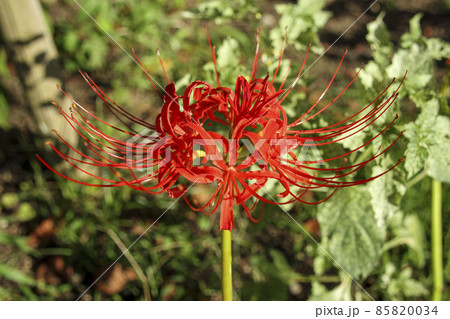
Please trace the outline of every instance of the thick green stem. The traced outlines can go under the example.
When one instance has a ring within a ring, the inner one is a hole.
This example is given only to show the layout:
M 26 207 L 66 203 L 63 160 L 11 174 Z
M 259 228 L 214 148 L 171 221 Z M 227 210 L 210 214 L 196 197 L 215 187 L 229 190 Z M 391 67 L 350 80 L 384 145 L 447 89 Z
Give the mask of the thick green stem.
M 434 180 L 432 182 L 432 210 L 431 219 L 432 247 L 433 291 L 433 297 L 432 297 L 434 301 L 439 301 L 442 299 L 443 279 L 443 258 L 442 235 L 442 185 L 440 181 Z
M 231 237 L 231 231 L 227 230 L 221 230 L 222 248 L 222 297 L 223 301 L 232 301 L 232 260 Z

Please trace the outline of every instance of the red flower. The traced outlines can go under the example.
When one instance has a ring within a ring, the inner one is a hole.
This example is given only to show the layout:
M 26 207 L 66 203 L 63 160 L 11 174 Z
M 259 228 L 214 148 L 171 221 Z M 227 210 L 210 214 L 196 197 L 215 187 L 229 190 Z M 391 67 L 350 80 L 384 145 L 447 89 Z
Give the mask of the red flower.
M 82 153 L 61 139 L 71 150 L 80 155 L 81 159 L 63 153 L 52 145 L 55 152 L 77 169 L 100 180 L 102 184 L 93 184 L 72 179 L 55 170 L 38 155 L 39 159 L 51 170 L 67 179 L 86 185 L 101 187 L 126 186 L 153 194 L 158 194 L 167 191 L 170 197 L 183 197 L 191 209 L 211 214 L 221 207 L 220 228 L 230 230 L 234 227 L 233 204 L 241 205 L 250 219 L 256 222 L 263 216 L 256 218 L 251 215 L 258 201 L 274 204 L 285 204 L 297 201 L 308 204 L 318 204 L 330 198 L 338 188 L 366 183 L 388 172 L 401 162 L 403 157 L 390 169 L 378 176 L 356 181 L 343 180 L 386 152 L 400 137 L 387 147 L 363 162 L 347 164 L 346 158 L 367 145 L 387 130 L 397 118 L 393 119 L 382 131 L 361 146 L 335 157 L 305 161 L 294 153 L 303 147 L 328 145 L 340 141 L 360 132 L 373 123 L 391 106 L 403 81 L 387 99 L 381 100 L 382 96 L 395 80 L 368 105 L 351 117 L 329 126 L 316 129 L 301 129 L 301 125 L 319 115 L 336 101 L 356 79 L 358 72 L 350 82 L 330 103 L 318 109 L 318 104 L 332 84 L 344 58 L 344 54 L 335 73 L 319 99 L 300 117 L 290 124 L 282 103 L 292 88 L 283 89 L 286 76 L 277 90 L 274 85 L 283 54 L 281 54 L 277 68 L 271 81 L 268 76 L 263 79 L 256 78 L 259 42 L 258 33 L 258 44 L 249 81 L 239 75 L 234 89 L 221 86 L 213 47 L 209 41 L 216 70 L 217 87 L 202 81 L 193 81 L 180 96 L 176 93 L 174 83 L 167 83 L 161 111 L 153 125 L 132 115 L 112 101 L 86 74 L 81 74 L 103 101 L 105 106 L 127 129 L 121 129 L 105 122 L 75 102 L 70 115 L 60 109 L 61 113 L 84 141 L 89 153 Z M 186 194 L 187 188 L 182 182 L 182 178 L 193 183 L 217 184 L 210 199 L 202 206 L 193 205 Z M 276 202 L 263 196 L 260 191 L 269 180 L 277 180 L 285 190 L 277 196 L 282 198 L 291 197 L 281 202 Z M 308 202 L 303 197 L 308 190 L 314 190 L 323 187 L 335 189 L 325 198 L 316 202 Z M 108 168 L 114 173 L 115 179 L 103 178 L 84 169 L 83 165 Z M 213 123 L 222 125 L 227 128 L 229 135 L 223 136 L 211 129 Z M 116 134 L 108 135 L 94 124 L 92 120 L 115 130 Z M 139 133 L 126 123 L 131 121 L 143 127 L 144 133 Z M 317 164 L 334 163 L 339 160 L 341 164 L 334 167 L 318 167 Z M 306 61 L 309 49 L 295 81 L 299 79 Z M 145 169 L 146 173 L 138 177 L 137 172 Z M 150 77 L 151 85 L 156 89 Z

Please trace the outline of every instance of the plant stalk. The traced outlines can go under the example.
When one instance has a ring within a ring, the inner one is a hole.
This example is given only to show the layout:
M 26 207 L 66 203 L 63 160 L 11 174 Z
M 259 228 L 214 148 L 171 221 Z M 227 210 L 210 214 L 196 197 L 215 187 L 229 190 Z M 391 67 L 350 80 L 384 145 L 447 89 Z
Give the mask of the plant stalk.
M 439 302 L 442 298 L 443 282 L 443 256 L 442 233 L 442 182 L 433 179 L 432 184 L 432 201 L 431 224 L 432 248 L 432 262 L 433 284 L 433 294 L 432 299 Z
M 223 301 L 232 301 L 232 262 L 231 239 L 231 231 L 227 230 L 222 230 L 221 235 L 222 245 L 221 243 L 222 255 L 222 297 Z

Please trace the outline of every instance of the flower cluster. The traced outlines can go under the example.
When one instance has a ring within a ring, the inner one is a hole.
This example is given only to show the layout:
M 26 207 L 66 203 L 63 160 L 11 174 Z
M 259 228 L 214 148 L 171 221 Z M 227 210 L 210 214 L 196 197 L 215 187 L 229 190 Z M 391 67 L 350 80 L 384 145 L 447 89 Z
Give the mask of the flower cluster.
M 353 181 L 347 178 L 387 151 L 401 137 L 363 162 L 348 164 L 346 159 L 384 133 L 397 117 L 375 136 L 358 147 L 335 157 L 306 160 L 297 153 L 302 147 L 327 145 L 341 141 L 362 131 L 383 115 L 396 99 L 401 83 L 389 97 L 381 98 L 395 80 L 369 104 L 352 116 L 332 125 L 315 129 L 302 129 L 303 124 L 319 115 L 333 104 L 347 89 L 357 77 L 358 72 L 347 86 L 325 106 L 317 106 L 332 84 L 343 62 L 344 54 L 333 76 L 320 97 L 303 115 L 290 124 L 282 103 L 294 86 L 283 89 L 287 74 L 278 88 L 273 87 L 284 55 L 280 55 L 277 68 L 273 77 L 257 78 L 259 35 L 251 74 L 248 80 L 242 76 L 237 77 L 235 88 L 221 87 L 214 50 L 208 36 L 216 72 L 216 86 L 200 80 L 192 82 L 180 96 L 176 91 L 175 85 L 167 80 L 161 111 L 153 125 L 134 116 L 112 101 L 92 80 L 87 74 L 81 74 L 89 85 L 103 101 L 106 108 L 124 125 L 124 129 L 109 124 L 75 102 L 69 114 L 60 109 L 62 115 L 85 142 L 88 152 L 84 153 L 69 144 L 58 135 L 77 157 L 64 153 L 51 144 L 53 150 L 66 161 L 80 171 L 101 181 L 97 184 L 80 181 L 64 175 L 53 168 L 38 155 L 39 160 L 51 170 L 67 179 L 86 185 L 101 187 L 127 186 L 151 194 L 167 193 L 174 198 L 183 196 L 192 210 L 213 214 L 220 207 L 220 229 L 230 230 L 234 227 L 233 204 L 240 205 L 251 220 L 257 222 L 262 216 L 255 218 L 252 213 L 258 201 L 279 205 L 299 201 L 306 204 L 317 204 L 330 198 L 338 188 L 365 183 L 386 173 L 400 163 L 402 158 L 390 169 L 380 175 L 361 180 Z M 215 186 L 211 198 L 200 205 L 187 196 L 186 180 L 192 183 L 211 184 Z M 283 188 L 278 201 L 265 194 L 264 187 L 270 179 L 277 181 Z M 332 189 L 327 197 L 316 202 L 309 202 L 304 198 L 307 191 L 320 188 Z M 86 166 L 108 168 L 113 174 L 113 180 L 85 170 Z M 117 133 L 108 135 L 97 124 L 105 125 Z M 212 129 L 218 125 L 226 128 L 226 136 Z M 294 84 L 302 74 L 308 54 L 308 50 Z M 156 89 L 152 78 L 148 76 L 152 86 Z

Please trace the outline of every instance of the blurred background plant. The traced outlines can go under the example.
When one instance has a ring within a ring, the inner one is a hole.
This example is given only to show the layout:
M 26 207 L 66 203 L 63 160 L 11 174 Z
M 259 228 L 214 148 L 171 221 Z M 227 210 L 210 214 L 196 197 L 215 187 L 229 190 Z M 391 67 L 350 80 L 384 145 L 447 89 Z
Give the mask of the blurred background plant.
M 447 1 L 378 1 L 334 46 L 330 46 L 372 2 L 366 1 L 319 0 L 279 1 L 170 1 L 118 0 L 78 1 L 80 7 L 72 0 L 41 0 L 63 65 L 64 79 L 63 88 L 81 104 L 109 119 L 100 101 L 79 75 L 77 68 L 85 71 L 117 102 L 139 117 L 152 121 L 161 105 L 143 72 L 128 55 L 134 47 L 147 71 L 160 83 L 166 83 L 155 52 L 158 47 L 169 77 L 180 90 L 191 81 L 199 79 L 214 83 L 214 70 L 204 28 L 206 23 L 217 52 L 222 84 L 233 86 L 237 75 L 249 74 L 256 43 L 256 28 L 262 26 L 260 76 L 274 72 L 287 25 L 287 48 L 280 72 L 284 75 L 292 58 L 292 71 L 286 82 L 292 83 L 307 45 L 311 42 L 313 55 L 306 66 L 314 64 L 301 79 L 285 103 L 289 116 L 302 113 L 321 94 L 345 48 L 350 49 L 343 68 L 325 99 L 330 99 L 345 86 L 362 63 L 366 64 L 355 85 L 313 125 L 319 126 L 336 121 L 366 105 L 395 77 L 402 77 L 407 69 L 408 75 L 399 97 L 389 112 L 361 134 L 342 144 L 342 149 L 350 149 L 374 136 L 397 112 L 401 119 L 368 151 L 354 154 L 354 160 L 359 161 L 376 152 L 380 143 L 388 144 L 404 129 L 406 135 L 387 155 L 361 173 L 370 176 L 386 169 L 406 152 L 406 162 L 391 173 L 366 185 L 340 191 L 326 203 L 318 206 L 291 205 L 288 210 L 300 225 L 295 224 L 280 208 L 267 206 L 264 219 L 256 225 L 237 214 L 237 228 L 233 232 L 235 298 L 243 300 L 366 300 L 371 298 L 344 273 L 319 246 L 317 242 L 376 300 L 429 300 L 440 278 L 433 278 L 437 268 L 432 269 L 431 196 L 432 181 L 442 183 L 443 198 L 441 233 L 443 237 L 443 299 L 450 299 L 450 214 L 447 198 L 450 179 L 449 71 L 450 35 L 447 25 L 450 9 Z M 11 58 L 2 45 L 0 49 L 0 228 L 0 300 L 75 300 L 142 234 L 141 239 L 92 287 L 81 298 L 85 300 L 220 300 L 218 214 L 209 217 L 193 212 L 181 201 L 174 204 L 165 196 L 148 196 L 126 188 L 101 190 L 82 186 L 59 178 L 38 164 L 34 156 L 38 152 L 55 164 L 59 161 L 44 144 L 49 137 L 40 136 L 24 100 L 17 74 Z M 191 195 L 202 201 L 205 188 L 193 187 Z M 149 226 L 169 207 L 169 211 L 148 230 Z M 327 157 L 342 150 L 330 149 Z M 58 165 L 70 175 L 70 167 Z

